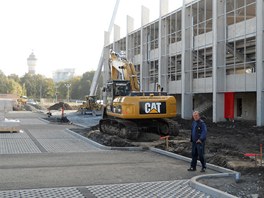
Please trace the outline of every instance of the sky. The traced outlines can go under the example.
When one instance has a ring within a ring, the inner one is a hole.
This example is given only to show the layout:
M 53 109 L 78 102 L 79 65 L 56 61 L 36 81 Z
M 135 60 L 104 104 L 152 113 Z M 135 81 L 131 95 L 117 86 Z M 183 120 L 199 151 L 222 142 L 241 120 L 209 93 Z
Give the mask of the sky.
M 33 52 L 37 59 L 36 73 L 44 75 L 48 77 L 52 77 L 52 72 L 58 69 L 71 68 L 75 68 L 76 75 L 80 75 L 85 72 L 98 69 L 97 68 L 104 41 L 104 31 L 107 31 L 112 15 L 116 0 L 0 0 L 0 68 L 6 75 L 15 74 L 22 76 L 28 72 L 27 59 L 29 55 Z M 121 29 L 121 38 L 125 36 L 126 32 L 126 16 L 128 15 L 134 18 L 134 29 L 140 28 L 141 18 L 141 5 L 150 9 L 150 22 L 158 18 L 159 14 L 159 0 L 120 0 L 115 22 Z M 169 4 L 169 12 L 170 12 L 182 6 L 182 0 L 168 0 Z M 112 42 L 113 35 L 109 40 Z

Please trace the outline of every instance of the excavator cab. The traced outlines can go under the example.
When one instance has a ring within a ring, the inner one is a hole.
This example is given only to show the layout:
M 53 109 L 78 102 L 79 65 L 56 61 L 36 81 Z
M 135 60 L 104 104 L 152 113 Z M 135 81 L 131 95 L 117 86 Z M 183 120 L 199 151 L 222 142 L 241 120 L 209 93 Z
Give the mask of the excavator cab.
M 109 81 L 107 84 L 106 90 L 107 94 L 107 101 L 111 103 L 113 100 L 115 98 L 119 96 L 126 96 L 130 95 L 131 91 L 131 89 L 130 82 L 125 80 L 112 80 L 114 81 Z

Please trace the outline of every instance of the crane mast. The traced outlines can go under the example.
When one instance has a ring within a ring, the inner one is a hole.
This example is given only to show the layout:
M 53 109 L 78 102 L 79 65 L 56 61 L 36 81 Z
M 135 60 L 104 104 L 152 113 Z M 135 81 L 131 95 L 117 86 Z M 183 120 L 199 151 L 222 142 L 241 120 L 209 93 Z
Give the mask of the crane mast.
M 97 69 L 94 75 L 90 90 L 90 92 L 89 96 L 94 96 L 96 95 L 96 91 L 98 83 L 98 82 L 102 69 L 104 57 L 103 58 L 104 52 L 104 48 L 103 46 L 101 53 L 101 54 L 98 65 Z M 112 29 L 113 28 L 116 15 L 120 1 L 121 0 L 116 0 L 116 2 L 113 12 L 111 20 L 108 28 L 108 32 L 111 33 Z

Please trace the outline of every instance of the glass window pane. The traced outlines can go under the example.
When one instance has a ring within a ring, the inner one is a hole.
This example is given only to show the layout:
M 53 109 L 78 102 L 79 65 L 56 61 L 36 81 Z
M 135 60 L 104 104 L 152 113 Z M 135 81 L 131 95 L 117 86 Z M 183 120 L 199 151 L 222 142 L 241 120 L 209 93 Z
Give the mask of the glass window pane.
M 256 4 L 251 4 L 247 6 L 246 7 L 246 15 L 247 19 L 250 19 L 256 16 Z
M 212 0 L 206 0 L 206 20 L 213 18 L 212 17 L 212 3 L 213 5 Z
M 234 0 L 226 0 L 226 11 L 227 13 L 233 11 L 234 9 Z
M 249 5 L 247 4 L 255 3 L 257 1 L 255 0 L 246 0 L 246 4 Z
M 235 14 L 236 12 L 236 23 L 240 22 L 245 20 L 245 15 L 244 8 L 243 8 L 236 10 Z
M 201 22 L 205 21 L 205 1 L 204 0 L 200 0 L 198 3 L 198 13 L 199 21 L 197 22 Z
M 234 12 L 231 12 L 227 14 L 226 18 L 227 22 L 226 21 L 227 25 L 231 25 L 234 24 Z
M 235 9 L 237 9 L 243 7 L 244 7 L 245 3 L 245 0 L 236 0 L 235 3 Z

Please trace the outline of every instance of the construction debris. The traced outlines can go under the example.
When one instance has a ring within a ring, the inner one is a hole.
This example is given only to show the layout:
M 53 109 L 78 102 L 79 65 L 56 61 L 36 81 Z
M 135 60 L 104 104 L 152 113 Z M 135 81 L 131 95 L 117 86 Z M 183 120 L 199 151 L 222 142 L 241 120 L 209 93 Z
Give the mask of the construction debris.
M 64 108 L 64 110 L 73 110 L 73 109 L 69 104 L 62 102 L 58 102 L 60 103 L 57 103 L 53 105 L 48 108 L 50 110 L 62 110 L 60 109 Z
M 235 121 L 235 127 L 232 127 L 233 123 L 226 122 L 218 123 L 212 123 L 209 118 L 206 120 L 208 131 L 205 154 L 207 162 L 213 164 L 238 171 L 242 174 L 240 182 L 236 184 L 233 179 L 231 185 L 226 185 L 225 180 L 221 183 L 218 179 L 214 181 L 203 181 L 208 183 L 213 187 L 240 197 L 250 197 L 251 194 L 257 194 L 261 197 L 264 197 L 264 167 L 255 166 L 255 160 L 244 156 L 245 153 L 259 153 L 260 151 L 259 145 L 264 142 L 264 127 L 256 127 L 254 122 L 246 121 Z M 132 142 L 128 140 L 120 138 L 116 141 L 117 136 L 110 136 L 99 132 L 98 127 L 94 127 L 91 129 L 85 129 L 76 131 L 76 132 L 97 142 L 109 146 L 142 146 L 146 147 L 155 146 L 161 149 L 166 149 L 166 144 L 164 144 L 164 140 L 159 140 L 159 137 L 151 137 L 152 142 L 147 142 L 149 138 L 142 138 L 140 142 Z M 168 146 L 168 151 L 188 157 L 191 157 L 191 147 L 190 138 L 191 120 L 185 120 L 179 117 L 175 118 L 180 125 L 180 133 L 175 139 L 169 139 Z
M 16 132 L 20 131 L 20 121 L 18 120 L 10 120 L 6 118 L 5 119 L 5 114 L 8 112 L 13 110 L 13 104 L 12 100 L 4 99 L 0 99 L 0 132 Z

